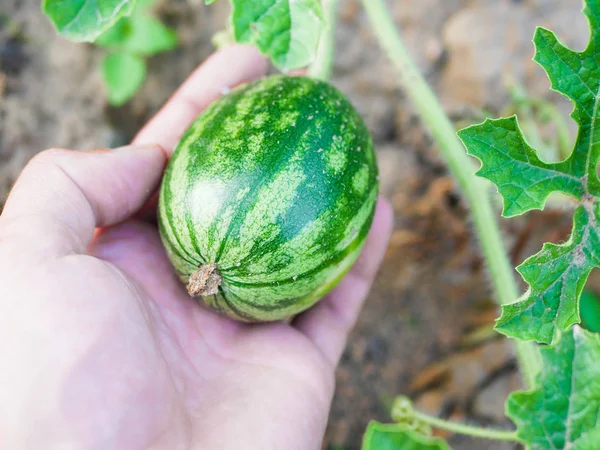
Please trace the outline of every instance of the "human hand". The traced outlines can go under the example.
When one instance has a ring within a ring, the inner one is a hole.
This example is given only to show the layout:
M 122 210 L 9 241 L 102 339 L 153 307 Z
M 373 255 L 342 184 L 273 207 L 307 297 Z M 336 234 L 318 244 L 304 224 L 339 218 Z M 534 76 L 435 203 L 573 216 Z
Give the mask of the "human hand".
M 392 212 L 386 201 L 380 200 L 368 240 L 360 257 L 348 275 L 328 297 L 290 323 L 247 325 L 216 315 L 189 298 L 165 256 L 155 226 L 136 215 L 158 186 L 166 160 L 184 129 L 222 89 L 264 75 L 267 63 L 252 49 L 235 45 L 213 55 L 194 73 L 127 148 L 80 153 L 60 149 L 43 152 L 29 163 L 17 182 L 0 217 L 0 362 L 0 448 L 15 449 L 259 449 L 314 450 L 320 448 L 334 389 L 334 370 L 382 258 L 391 230 Z

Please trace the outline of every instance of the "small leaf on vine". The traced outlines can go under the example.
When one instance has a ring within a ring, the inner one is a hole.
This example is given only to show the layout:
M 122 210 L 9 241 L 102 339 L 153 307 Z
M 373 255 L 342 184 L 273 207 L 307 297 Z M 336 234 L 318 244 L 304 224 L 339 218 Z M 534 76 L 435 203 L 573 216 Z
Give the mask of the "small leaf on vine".
M 527 445 L 527 449 L 534 450 L 559 449 L 584 450 L 596 450 L 600 441 L 600 372 L 600 335 L 588 332 L 576 326 L 571 331 L 563 335 L 557 345 L 541 349 L 543 361 L 543 370 L 538 376 L 534 389 L 530 391 L 519 391 L 511 394 L 507 402 L 507 414 L 517 426 L 517 436 Z
M 320 37 L 324 26 L 324 22 L 320 0 L 264 0 L 259 2 L 243 0 L 232 0 L 232 20 L 234 35 L 237 42 L 255 45 L 262 53 L 269 57 L 275 66 L 284 72 L 304 67 L 311 63 L 315 57 Z
M 446 442 L 439 438 L 433 438 L 423 435 L 406 425 L 402 424 L 383 424 L 372 420 L 369 425 L 363 439 L 362 450 L 451 450 Z
M 152 55 L 175 48 L 177 45 L 177 38 L 176 33 L 154 17 L 146 15 L 134 15 L 133 17 L 123 18 L 117 22 L 114 26 L 101 35 L 96 42 L 100 46 L 112 49 L 130 52 L 140 55 Z
M 136 55 L 128 53 L 113 53 L 106 56 L 103 61 L 102 70 L 104 79 L 107 86 L 109 103 L 114 106 L 120 106 L 129 100 L 136 92 L 146 77 L 146 65 L 144 59 Z
M 91 42 L 116 23 L 122 17 L 130 15 L 134 11 L 135 0 L 106 0 L 102 1 L 92 0 L 43 0 L 42 7 L 43 12 L 48 16 L 53 23 L 58 33 L 74 41 L 84 41 Z

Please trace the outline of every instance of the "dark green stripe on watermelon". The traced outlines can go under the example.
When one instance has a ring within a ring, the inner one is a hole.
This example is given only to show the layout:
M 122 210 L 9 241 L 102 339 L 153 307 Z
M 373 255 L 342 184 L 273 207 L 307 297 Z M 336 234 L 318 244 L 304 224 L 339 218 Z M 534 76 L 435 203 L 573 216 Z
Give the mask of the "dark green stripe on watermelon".
M 275 320 L 290 316 L 310 306 L 335 285 L 358 256 L 371 224 L 377 195 L 377 169 L 371 138 L 359 115 L 343 95 L 328 84 L 310 78 L 273 76 L 235 89 L 209 106 L 186 131 L 169 162 L 161 189 L 159 208 L 160 231 L 168 254 L 182 279 L 186 280 L 198 267 L 193 264 L 216 263 L 222 277 L 219 294 L 203 298 L 208 305 L 242 320 Z

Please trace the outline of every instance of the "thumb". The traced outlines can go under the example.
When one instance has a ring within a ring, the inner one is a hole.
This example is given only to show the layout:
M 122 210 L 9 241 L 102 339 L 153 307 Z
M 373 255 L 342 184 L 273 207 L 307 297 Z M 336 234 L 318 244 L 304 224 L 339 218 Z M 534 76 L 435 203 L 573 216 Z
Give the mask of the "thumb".
M 0 245 L 8 243 L 18 243 L 20 252 L 26 249 L 50 255 L 72 253 L 85 253 L 96 228 L 112 225 L 126 219 L 138 210 L 157 187 L 167 159 L 166 153 L 158 146 L 128 146 L 113 150 L 99 150 L 84 152 L 59 149 L 46 150 L 32 159 L 19 177 L 8 199 L 0 219 Z

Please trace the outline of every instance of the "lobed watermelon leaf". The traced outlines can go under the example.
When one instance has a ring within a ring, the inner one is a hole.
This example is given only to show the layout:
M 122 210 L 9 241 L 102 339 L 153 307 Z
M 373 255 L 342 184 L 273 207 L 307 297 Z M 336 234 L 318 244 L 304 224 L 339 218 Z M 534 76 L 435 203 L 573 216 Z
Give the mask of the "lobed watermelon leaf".
M 492 120 L 461 130 L 459 135 L 469 154 L 479 159 L 483 165 L 477 174 L 493 182 L 503 198 L 503 215 L 509 217 L 522 214 L 533 209 L 542 209 L 548 196 L 554 192 L 561 192 L 573 198 L 579 205 L 575 212 L 572 234 L 568 242 L 561 245 L 546 244 L 540 252 L 525 261 L 518 270 L 530 287 L 521 299 L 513 304 L 504 306 L 496 327 L 501 333 L 524 340 L 533 340 L 544 343 L 555 343 L 558 335 L 580 321 L 579 298 L 588 276 L 594 267 L 600 267 L 600 230 L 598 223 L 600 212 L 598 205 L 600 186 L 597 169 L 600 152 L 599 110 L 600 100 L 600 68 L 597 62 L 600 58 L 600 0 L 584 0 L 584 12 L 590 24 L 591 36 L 588 47 L 582 52 L 576 52 L 562 45 L 551 31 L 541 28 L 536 31 L 534 42 L 536 48 L 535 61 L 543 67 L 549 77 L 553 90 L 560 92 L 573 102 L 574 109 L 571 115 L 579 127 L 579 133 L 572 153 L 566 160 L 556 163 L 548 163 L 541 160 L 536 151 L 528 145 L 515 117 Z
M 542 372 L 538 375 L 535 387 L 530 391 L 518 391 L 511 394 L 507 402 L 507 414 L 517 426 L 517 435 L 529 450 L 563 449 L 580 450 L 597 450 L 600 440 L 600 364 L 600 336 L 575 326 L 571 331 L 563 335 L 556 346 L 540 349 L 544 363 Z
M 383 424 L 375 421 L 371 421 L 368 426 L 363 439 L 362 450 L 451 450 L 448 445 L 443 439 L 424 436 L 408 426 L 403 424 Z
M 58 33 L 74 41 L 81 42 L 92 42 L 117 22 L 122 17 L 131 15 L 135 5 L 135 0 L 42 0 L 42 11 L 47 15 L 54 25 Z
M 231 19 L 235 40 L 240 43 L 255 45 L 264 55 L 268 56 L 276 67 L 283 71 L 287 71 L 305 67 L 313 61 L 324 25 L 321 3 L 317 0 L 231 0 L 232 6 L 232 14 Z

